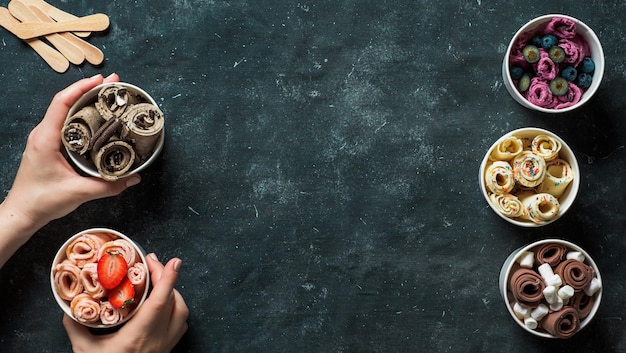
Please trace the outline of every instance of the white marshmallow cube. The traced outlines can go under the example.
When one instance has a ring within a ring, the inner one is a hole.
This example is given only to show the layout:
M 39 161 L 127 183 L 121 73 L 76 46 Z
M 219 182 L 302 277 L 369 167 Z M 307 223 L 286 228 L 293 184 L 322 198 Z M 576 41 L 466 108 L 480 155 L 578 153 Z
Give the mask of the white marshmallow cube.
M 526 327 L 532 330 L 535 330 L 538 326 L 538 321 L 531 317 L 527 317 L 529 318 L 524 319 L 524 323 Z
M 523 251 L 519 256 L 519 263 L 520 267 L 527 268 L 532 268 L 534 264 L 534 253 L 529 251 Z
M 551 277 L 555 275 L 554 274 L 553 270 L 549 264 L 545 263 L 538 267 L 538 271 L 541 276 L 544 280 L 546 280 Z
M 541 304 L 536 308 L 531 311 L 531 317 L 537 321 L 539 321 L 543 319 L 549 312 L 548 308 L 545 304 Z
M 564 302 L 557 294 L 557 298 L 556 302 L 550 304 L 550 310 L 555 311 L 559 311 L 563 308 L 564 304 Z
M 557 302 L 559 299 L 556 287 L 552 286 L 546 286 L 543 292 L 544 297 L 548 303 L 549 304 L 551 305 Z
M 588 296 L 591 296 L 595 294 L 598 290 L 602 288 L 602 286 L 601 281 L 597 278 L 595 276 L 587 286 L 585 286 L 584 291 Z
M 570 299 L 574 294 L 575 292 L 572 286 L 567 285 L 562 287 L 558 290 L 558 296 L 565 301 L 566 300 Z
M 530 308 L 523 306 L 516 302 L 513 307 L 513 310 L 515 314 L 518 319 L 522 320 L 530 316 Z
M 584 263 L 585 257 L 580 251 L 571 251 L 566 254 L 566 259 L 573 259 L 577 260 Z

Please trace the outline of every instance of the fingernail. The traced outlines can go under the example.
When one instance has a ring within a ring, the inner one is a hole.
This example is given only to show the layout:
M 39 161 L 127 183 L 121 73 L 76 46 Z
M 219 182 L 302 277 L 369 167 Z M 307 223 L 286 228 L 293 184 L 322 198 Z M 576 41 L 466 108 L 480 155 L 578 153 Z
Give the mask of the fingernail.
M 97 74 L 93 76 L 89 79 L 94 79 L 100 77 L 101 75 L 102 74 Z
M 136 185 L 140 183 L 141 179 L 138 177 L 130 177 L 126 182 L 126 187 L 131 187 Z
M 182 260 L 178 259 L 174 261 L 174 269 L 177 273 L 179 271 L 182 264 Z
M 152 260 L 159 261 L 155 253 L 151 253 L 146 256 L 150 257 Z
M 112 78 L 115 74 L 116 73 L 111 73 L 110 75 L 105 78 L 108 79 Z

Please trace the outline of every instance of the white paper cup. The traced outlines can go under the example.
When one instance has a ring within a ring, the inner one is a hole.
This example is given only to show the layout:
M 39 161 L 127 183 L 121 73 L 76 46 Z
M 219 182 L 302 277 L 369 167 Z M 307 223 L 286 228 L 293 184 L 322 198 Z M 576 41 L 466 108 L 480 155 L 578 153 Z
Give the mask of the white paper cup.
M 519 248 L 511 253 L 502 266 L 499 277 L 499 289 L 507 309 L 511 316 L 518 325 L 528 332 L 534 335 L 547 338 L 558 338 L 542 329 L 538 328 L 533 330 L 525 326 L 524 322 L 517 317 L 513 308 L 515 301 L 511 293 L 508 289 L 508 282 L 512 273 L 520 267 L 518 260 L 520 255 L 525 252 L 533 250 L 544 244 L 551 243 L 563 244 L 568 250 L 577 251 L 583 254 L 585 258 L 584 263 L 592 267 L 595 272 L 595 277 L 601 281 L 601 277 L 600 272 L 596 264 L 592 258 L 586 251 L 575 244 L 565 240 L 557 239 L 544 239 Z M 578 332 L 588 325 L 595 315 L 600 305 L 602 294 L 602 287 L 594 294 L 595 301 L 591 310 L 588 316 L 581 320 Z M 537 266 L 535 262 L 534 270 Z
M 84 107 L 95 103 L 98 93 L 102 87 L 113 85 L 126 87 L 131 92 L 137 94 L 153 105 L 158 107 L 156 101 L 146 92 L 142 89 L 132 84 L 121 82 L 116 82 L 112 83 L 105 83 L 93 88 L 82 96 L 73 104 L 68 113 L 66 119 L 72 116 L 77 112 Z M 86 158 L 75 152 L 69 151 L 66 146 L 66 150 L 70 159 L 75 166 L 88 175 L 101 178 L 102 177 L 94 164 L 90 158 Z M 151 165 L 158 157 L 164 145 L 165 129 L 164 127 L 155 145 L 154 151 L 146 161 L 130 170 L 120 178 L 124 178 L 142 171 Z
M 54 267 L 66 259 L 66 249 L 74 240 L 84 234 L 91 233 L 103 233 L 112 235 L 119 239 L 125 239 L 131 243 L 139 257 L 138 261 L 146 265 L 146 271 L 148 271 L 147 266 L 147 262 L 145 256 L 145 251 L 129 237 L 117 231 L 106 228 L 92 228 L 80 232 L 69 238 L 59 249 L 52 263 L 50 274 L 51 287 L 55 299 L 59 306 L 66 314 L 77 322 L 88 327 L 101 329 L 106 328 L 110 328 L 118 326 L 124 323 L 133 317 L 137 311 L 143 304 L 148 294 L 150 283 L 150 277 L 148 272 L 146 274 L 146 282 L 142 293 L 136 293 L 136 298 L 139 297 L 140 299 L 127 315 L 118 323 L 111 325 L 106 325 L 99 323 L 87 323 L 77 320 L 72 313 L 70 306 L 70 302 L 61 298 L 56 289 L 54 277 Z
M 537 227 L 552 223 L 561 217 L 567 212 L 573 203 L 578 193 L 581 178 L 577 160 L 573 152 L 567 144 L 562 139 L 552 132 L 540 128 L 529 127 L 517 129 L 504 135 L 491 146 L 485 155 L 479 169 L 479 180 L 481 191 L 487 202 L 494 212 L 503 219 L 513 224 L 524 227 Z M 556 218 L 544 223 L 536 223 L 530 220 L 518 218 L 510 218 L 498 211 L 489 196 L 490 192 L 486 185 L 485 174 L 490 163 L 489 157 L 492 152 L 502 141 L 511 136 L 515 136 L 519 138 L 527 138 L 531 139 L 538 135 L 546 135 L 551 137 L 560 142 L 562 147 L 559 155 L 560 159 L 567 161 L 575 178 L 569 184 L 562 195 L 558 199 L 560 206 L 559 212 Z
M 514 99 L 523 106 L 531 109 L 547 113 L 562 113 L 574 110 L 589 101 L 596 92 L 599 87 L 603 77 L 605 62 L 603 50 L 600 41 L 591 28 L 581 21 L 575 18 L 566 15 L 558 14 L 548 14 L 536 18 L 528 22 L 515 33 L 508 47 L 503 60 L 502 69 L 503 82 L 507 90 Z M 528 32 L 532 33 L 539 27 L 548 23 L 553 17 L 561 17 L 569 19 L 575 22 L 576 26 L 576 32 L 588 43 L 591 53 L 591 57 L 595 64 L 595 69 L 591 86 L 586 89 L 579 102 L 572 106 L 561 109 L 549 109 L 537 106 L 528 101 L 518 90 L 510 74 L 510 65 L 509 58 L 514 44 L 522 33 Z

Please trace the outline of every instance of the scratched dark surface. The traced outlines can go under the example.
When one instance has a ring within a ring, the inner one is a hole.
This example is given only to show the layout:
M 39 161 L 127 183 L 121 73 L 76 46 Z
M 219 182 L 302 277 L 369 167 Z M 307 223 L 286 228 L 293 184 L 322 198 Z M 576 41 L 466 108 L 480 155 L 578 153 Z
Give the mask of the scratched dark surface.
M 114 72 L 153 95 L 166 115 L 166 145 L 158 161 L 143 174 L 143 182 L 118 197 L 90 202 L 67 217 L 44 226 L 0 271 L 0 352 L 65 352 L 71 349 L 48 283 L 50 264 L 57 248 L 73 233 L 99 225 L 121 230 L 163 260 L 176 256 L 184 260 L 178 286 L 190 309 L 189 330 L 174 352 L 626 352 L 624 262 L 626 256 L 624 199 L 626 158 L 624 122 L 626 2 L 620 1 L 407 1 L 219 1 L 215 0 L 58 1 L 49 3 L 81 16 L 102 11 L 112 18 L 109 30 L 88 39 L 106 54 L 104 64 L 73 66 L 64 74 L 56 74 L 26 45 L 4 29 L 0 31 L 0 183 L 5 194 L 9 190 L 29 131 L 38 123 L 54 93 L 80 78 Z M 591 324 L 569 341 L 539 339 L 519 329 L 506 310 L 497 286 L 500 267 L 511 251 L 530 242 L 549 237 L 567 238 L 586 249 L 599 264 L 605 286 L 601 307 Z M 562 13 L 577 17 L 593 28 L 603 44 L 606 58 L 605 78 L 594 100 L 573 113 L 549 117 L 516 104 L 503 86 L 500 67 L 509 40 L 523 23 L 545 13 Z M 478 189 L 478 166 L 489 146 L 504 133 L 526 126 L 542 127 L 560 135 L 573 148 L 581 168 L 581 188 L 573 208 L 555 224 L 538 229 L 523 229 L 508 224 L 491 211 Z

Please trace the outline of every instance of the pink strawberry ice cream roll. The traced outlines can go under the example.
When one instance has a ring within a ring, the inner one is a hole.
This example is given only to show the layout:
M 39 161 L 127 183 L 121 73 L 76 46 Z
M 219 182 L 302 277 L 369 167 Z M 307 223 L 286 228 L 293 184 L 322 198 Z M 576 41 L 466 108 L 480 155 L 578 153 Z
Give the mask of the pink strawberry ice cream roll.
M 131 282 L 135 287 L 137 293 L 142 293 L 145 285 L 148 271 L 147 270 L 146 265 L 141 262 L 136 262 L 133 266 L 129 267 L 127 276 Z
M 576 26 L 575 22 L 570 19 L 561 16 L 557 16 L 552 19 L 546 26 L 544 33 L 547 34 L 552 34 L 560 38 L 570 39 L 576 37 Z
M 558 102 L 555 98 L 550 89 L 548 82 L 537 77 L 531 78 L 531 83 L 526 96 L 527 100 L 531 103 L 537 106 L 550 109 L 555 107 Z
M 558 44 L 564 51 L 566 55 L 564 62 L 576 67 L 581 63 L 585 56 L 590 56 L 591 54 L 587 43 L 586 43 L 579 37 L 575 37 L 570 39 L 560 39 Z
M 98 259 L 106 253 L 117 253 L 123 256 L 127 263 L 129 267 L 133 266 L 137 261 L 137 255 L 134 247 L 129 241 L 120 238 L 120 239 L 113 240 L 105 243 L 99 250 Z
M 117 308 L 113 307 L 111 303 L 107 301 L 100 302 L 100 308 L 99 319 L 103 325 L 114 325 L 120 322 L 128 315 L 129 311 L 128 309 Z
M 107 291 L 102 286 L 98 280 L 97 269 L 97 263 L 87 263 L 82 269 L 80 274 L 80 278 L 85 292 L 95 299 L 99 299 L 107 295 Z
M 524 67 L 528 67 L 528 63 L 524 57 L 523 53 L 523 49 L 532 38 L 532 34 L 528 32 L 525 32 L 520 34 L 516 41 L 511 49 L 510 56 L 510 60 L 511 64 L 520 66 Z
M 65 260 L 55 266 L 53 270 L 54 276 L 54 283 L 56 291 L 61 298 L 65 300 L 71 300 L 78 295 L 83 292 L 83 286 L 80 277 L 81 269 L 68 260 Z
M 86 263 L 95 262 L 100 258 L 98 256 L 100 247 L 111 239 L 109 235 L 102 233 L 85 233 L 77 238 L 68 245 L 66 252 L 67 259 L 80 268 L 82 268 Z
M 533 64 L 534 70 L 537 76 L 542 79 L 548 81 L 552 80 L 557 76 L 558 72 L 558 67 L 550 57 L 548 52 L 543 49 L 539 49 L 540 53 L 540 58 L 537 63 Z
M 71 302 L 70 307 L 74 318 L 81 322 L 88 323 L 92 323 L 97 322 L 100 318 L 100 302 L 85 293 L 83 293 L 76 296 Z

